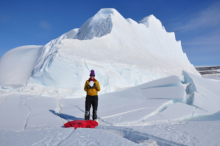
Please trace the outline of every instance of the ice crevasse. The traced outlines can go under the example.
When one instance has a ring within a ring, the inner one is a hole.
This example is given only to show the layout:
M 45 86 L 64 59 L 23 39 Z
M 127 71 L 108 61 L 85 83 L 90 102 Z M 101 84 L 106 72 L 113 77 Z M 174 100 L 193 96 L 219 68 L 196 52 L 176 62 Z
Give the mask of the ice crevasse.
M 200 75 L 189 61 L 185 53 L 183 53 L 180 41 L 176 41 L 174 33 L 168 33 L 157 18 L 153 15 L 143 18 L 139 23 L 129 18 L 125 19 L 116 9 L 108 9 L 102 9 L 89 19 L 79 28 L 74 29 L 51 41 L 46 45 L 35 48 L 35 54 L 31 48 L 25 50 L 26 55 L 35 56 L 28 60 L 33 63 L 30 66 L 27 62 L 17 63 L 16 67 L 8 63 L 12 61 L 9 56 L 19 50 L 14 49 L 4 55 L 0 61 L 0 84 L 3 86 L 14 85 L 14 84 L 22 86 L 22 90 L 27 91 L 37 90 L 41 91 L 57 93 L 62 96 L 62 93 L 69 94 L 69 97 L 80 97 L 85 95 L 83 88 L 85 81 L 88 79 L 91 68 L 95 70 L 97 80 L 99 81 L 102 88 L 101 93 L 105 93 L 117 91 L 118 89 L 135 86 L 154 80 L 172 75 L 181 76 L 183 69 L 193 74 Z M 12 72 L 16 68 L 20 68 L 29 67 L 28 71 L 25 70 L 21 73 Z M 15 56 L 13 61 L 19 60 L 24 53 Z M 25 78 L 21 79 L 19 77 L 22 73 Z M 7 65 L 7 72 L 3 70 Z M 6 73 L 11 72 L 10 76 Z

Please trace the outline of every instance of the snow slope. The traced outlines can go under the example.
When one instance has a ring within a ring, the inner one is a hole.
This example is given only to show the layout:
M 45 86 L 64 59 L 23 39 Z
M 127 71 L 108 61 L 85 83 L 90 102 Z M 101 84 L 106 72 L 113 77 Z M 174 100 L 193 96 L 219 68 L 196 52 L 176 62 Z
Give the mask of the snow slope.
M 32 74 L 31 73 L 35 66 L 37 60 L 40 55 L 40 48 L 41 50 L 42 46 L 22 46 L 24 47 L 19 47 L 11 50 L 9 51 L 1 57 L 0 62 L 0 84 L 5 85 L 17 87 L 21 86 L 26 84 L 28 79 L 30 78 Z
M 65 122 L 84 118 L 85 98 L 74 98 L 66 99 L 61 96 L 53 97 L 45 97 L 39 93 L 34 95 L 20 93 L 13 91 L 0 90 L 0 142 L 2 146 L 19 145 L 88 145 L 114 145 L 118 146 L 125 145 L 146 145 L 150 146 L 163 145 L 181 146 L 186 145 L 208 145 L 212 146 L 219 144 L 219 127 L 220 95 L 219 90 L 220 83 L 210 80 L 201 77 L 184 71 L 182 81 L 176 76 L 171 76 L 112 93 L 99 95 L 99 103 L 98 112 L 99 126 L 95 129 L 83 129 L 63 128 L 62 126 Z M 198 100 L 202 95 L 204 98 Z
M 181 76 L 182 70 L 185 70 L 194 74 L 200 75 L 189 61 L 185 53 L 183 53 L 180 41 L 176 41 L 174 33 L 168 33 L 162 25 L 160 21 L 152 15 L 144 18 L 138 23 L 131 19 L 125 19 L 116 9 L 101 9 L 99 12 L 89 19 L 78 29 L 74 29 L 58 38 L 50 42 L 41 48 L 36 61 L 34 66 L 31 75 L 27 75 L 21 84 L 27 83 L 27 87 L 25 86 L 17 90 L 20 92 L 25 92 L 31 89 L 34 93 L 40 90 L 46 94 L 56 96 L 61 95 L 71 97 L 80 97 L 85 96 L 83 89 L 84 84 L 89 75 L 89 70 L 94 69 L 96 73 L 97 78 L 100 83 L 102 88 L 101 93 L 107 93 L 116 91 L 122 88 L 133 87 L 154 80 L 172 75 Z M 1 78 L 0 84 L 7 84 L 7 81 L 3 82 Z M 8 66 L 6 61 L 0 63 Z M 43 91 L 49 91 L 46 93 Z

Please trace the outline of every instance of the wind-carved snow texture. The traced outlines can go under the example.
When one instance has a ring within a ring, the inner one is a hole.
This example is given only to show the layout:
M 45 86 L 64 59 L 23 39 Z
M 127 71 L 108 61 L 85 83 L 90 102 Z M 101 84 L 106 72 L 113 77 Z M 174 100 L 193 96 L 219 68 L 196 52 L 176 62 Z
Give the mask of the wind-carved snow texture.
M 27 84 L 28 81 L 32 74 L 31 73 L 33 69 L 35 66 L 36 61 L 39 59 L 40 55 L 40 48 L 41 50 L 42 46 L 22 46 L 24 47 L 19 47 L 11 50 L 9 51 L 0 58 L 0 89 L 3 85 L 3 88 L 16 88 Z
M 96 15 L 88 20 L 87 21 L 85 24 L 83 24 L 74 38 L 75 39 L 84 40 L 93 39 L 95 37 L 101 37 L 110 33 L 113 25 L 111 19 L 111 15 L 113 15 L 117 12 L 113 9 L 101 9 Z
M 149 27 L 149 21 L 150 17 L 154 17 L 155 16 L 151 15 L 147 17 L 146 17 L 139 21 L 139 23 L 141 23 L 148 27 Z
M 41 53 L 35 66 L 35 67 L 32 72 L 32 76 L 37 76 L 36 73 L 39 72 L 43 72 L 43 70 L 49 71 L 48 70 L 48 69 L 50 66 L 53 60 L 52 60 L 55 55 L 57 54 L 57 50 L 59 49 L 56 45 L 61 43 L 61 40 L 66 39 L 74 38 L 78 31 L 78 29 L 74 29 L 70 31 L 65 34 L 64 34 L 58 38 L 53 40 L 48 43 L 41 49 Z

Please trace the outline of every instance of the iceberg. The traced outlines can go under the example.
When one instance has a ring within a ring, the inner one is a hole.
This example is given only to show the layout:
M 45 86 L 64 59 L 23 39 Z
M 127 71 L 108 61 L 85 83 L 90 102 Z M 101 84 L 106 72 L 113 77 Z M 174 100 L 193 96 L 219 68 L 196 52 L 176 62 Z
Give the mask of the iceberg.
M 67 97 L 80 97 L 85 96 L 85 92 L 83 90 L 84 83 L 89 77 L 90 70 L 94 69 L 96 73 L 96 79 L 99 81 L 102 88 L 101 93 L 107 93 L 116 91 L 121 89 L 136 86 L 151 81 L 173 75 L 180 77 L 182 76 L 182 70 L 186 70 L 186 71 L 196 75 L 200 75 L 189 61 L 185 53 L 183 53 L 180 41 L 176 41 L 174 33 L 167 32 L 160 21 L 153 15 L 146 17 L 139 22 L 134 21 L 130 18 L 126 19 L 116 10 L 111 8 L 106 8 L 99 11 L 92 17 L 90 18 L 79 28 L 74 29 L 51 41 L 45 45 L 40 47 L 34 55 L 33 59 L 34 65 L 28 65 L 24 64 L 23 68 L 28 68 L 32 69 L 31 74 L 30 71 L 23 70 L 25 78 L 21 81 L 9 80 L 10 75 L 8 75 L 7 79 L 0 79 L 0 85 L 15 84 L 19 84 L 24 87 L 18 91 L 27 91 L 34 92 L 33 90 L 50 93 L 55 96 L 59 95 L 62 96 L 71 95 Z M 4 66 L 8 66 L 8 61 L 4 61 L 6 55 L 9 61 L 10 55 L 8 51 L 2 58 L 0 62 L 0 75 L 5 76 Z M 13 71 L 16 67 L 15 65 L 11 70 Z

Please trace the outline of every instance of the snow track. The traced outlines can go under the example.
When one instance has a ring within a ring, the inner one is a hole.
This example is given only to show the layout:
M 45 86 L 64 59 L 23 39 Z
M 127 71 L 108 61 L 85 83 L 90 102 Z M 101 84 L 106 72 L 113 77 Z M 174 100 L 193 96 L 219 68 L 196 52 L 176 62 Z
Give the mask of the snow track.
M 24 130 L 24 126 L 26 122 L 26 120 L 28 116 L 29 112 L 27 108 L 23 103 L 24 103 L 24 100 L 17 94 L 7 94 L 9 95 L 5 96 L 6 100 L 4 100 L 0 106 L 0 116 L 1 114 L 0 123 L 0 129 L 3 130 L 12 130 L 16 129 L 16 131 L 22 131 Z
M 62 109 L 62 105 L 60 101 L 60 99 L 58 96 L 56 100 L 57 104 L 56 102 L 57 106 L 55 110 L 55 113 L 53 114 L 57 114 L 60 118 L 63 123 L 63 124 L 67 122 L 67 120 L 66 120 L 61 116 L 60 115 Z M 52 110 L 49 111 L 54 112 Z
M 29 106 L 26 104 L 26 100 L 29 100 L 27 99 L 28 98 L 24 99 L 24 103 L 23 103 L 27 108 L 29 112 L 25 121 L 24 128 L 25 131 L 27 126 L 28 120 L 31 114 L 31 110 Z
M 71 105 L 73 104 L 64 103 L 72 106 L 73 106 L 78 109 L 83 113 L 85 113 L 85 110 L 83 110 L 79 107 L 76 105 Z
M 67 136 L 60 140 L 57 144 L 57 146 L 60 146 L 62 142 L 69 138 L 73 133 L 75 130 L 71 130 L 73 131 L 70 131 L 69 135 L 68 133 Z
M 139 108 L 141 109 L 137 109 L 125 112 L 113 115 L 104 117 L 101 118 L 106 118 L 115 117 L 116 116 L 125 114 L 130 113 L 136 111 L 142 110 L 143 109 L 147 109 L 145 108 Z

